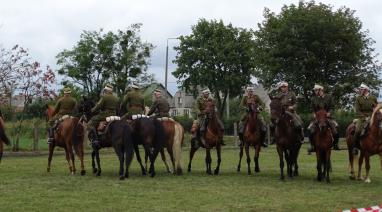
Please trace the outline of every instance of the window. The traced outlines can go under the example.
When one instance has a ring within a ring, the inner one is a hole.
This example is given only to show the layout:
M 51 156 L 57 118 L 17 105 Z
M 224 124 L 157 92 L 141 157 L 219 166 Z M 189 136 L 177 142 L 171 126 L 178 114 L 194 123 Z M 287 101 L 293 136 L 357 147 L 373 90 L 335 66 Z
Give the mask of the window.
M 178 97 L 178 104 L 182 104 L 182 98 L 180 97 Z
M 178 109 L 174 109 L 172 112 L 172 116 L 177 116 L 178 115 L 177 110 Z
M 183 115 L 189 115 L 189 109 L 184 109 L 183 113 L 185 114 Z

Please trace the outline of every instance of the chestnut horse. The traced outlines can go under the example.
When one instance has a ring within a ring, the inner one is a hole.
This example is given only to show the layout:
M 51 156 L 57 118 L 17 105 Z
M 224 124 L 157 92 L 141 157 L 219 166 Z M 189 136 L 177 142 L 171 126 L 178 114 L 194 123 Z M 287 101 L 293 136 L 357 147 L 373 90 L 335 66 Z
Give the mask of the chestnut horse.
M 223 138 L 223 133 L 220 128 L 219 125 L 217 116 L 215 112 L 215 104 L 212 102 L 208 102 L 207 101 L 205 111 L 206 109 L 206 131 L 204 135 L 205 144 L 206 152 L 206 156 L 205 160 L 206 164 L 206 173 L 211 175 L 212 174 L 211 167 L 211 148 L 216 147 L 218 161 L 217 159 L 217 166 L 214 171 L 215 176 L 216 175 L 218 174 L 220 170 L 221 156 L 221 142 Z M 191 165 L 193 157 L 198 148 L 195 148 L 192 144 L 190 152 L 190 160 L 188 166 L 188 172 L 192 171 L 191 170 Z
M 166 118 L 160 118 L 161 121 L 164 128 L 164 140 L 163 147 L 160 151 L 161 157 L 166 167 L 167 172 L 176 174 L 181 176 L 182 172 L 182 167 L 181 160 L 182 148 L 184 137 L 184 129 L 182 125 L 172 119 Z M 172 166 L 172 171 L 167 163 L 164 148 L 166 148 L 171 160 Z M 148 155 L 145 155 L 146 169 L 147 167 Z
M 275 127 L 275 131 L 274 134 L 276 141 L 280 164 L 280 179 L 284 181 L 284 161 L 283 156 L 287 164 L 287 173 L 290 178 L 294 176 L 298 176 L 298 165 L 297 160 L 299 152 L 301 145 L 300 140 L 300 133 L 298 129 L 294 129 L 293 122 L 293 118 L 291 114 L 283 107 L 279 98 L 271 98 L 270 109 L 271 107 L 271 120 Z
M 354 161 L 357 161 L 358 159 L 358 153 L 353 151 L 356 146 L 355 142 L 353 138 L 355 131 L 355 123 L 353 122 L 347 127 L 346 132 L 346 140 L 348 152 L 348 156 L 350 172 L 349 178 L 353 180 L 357 179 L 356 178 L 355 173 L 355 165 Z
M 0 116 L 0 163 L 3 155 L 3 143 L 7 144 L 5 145 L 10 145 L 10 142 L 8 138 L 5 133 L 4 126 L 4 122 L 2 118 Z
M 365 167 L 366 171 L 365 182 L 370 183 L 371 181 L 369 176 L 370 166 L 370 156 L 377 154 L 380 156 L 380 164 L 382 169 L 382 105 L 378 105 L 374 110 L 371 117 L 368 132 L 366 136 L 361 139 L 360 143 L 361 151 L 359 159 L 358 168 L 358 179 L 362 179 L 361 174 L 363 159 L 365 159 Z
M 315 124 L 316 130 L 313 136 L 313 142 L 315 146 L 317 161 L 317 180 L 320 181 L 325 177 L 327 183 L 331 183 L 330 182 L 329 172 L 331 171 L 331 163 L 330 159 L 331 153 L 331 148 L 333 144 L 333 136 L 332 131 L 328 122 L 327 116 L 327 112 L 323 109 L 316 112 L 315 115 L 316 120 Z
M 255 155 L 254 159 L 255 163 L 255 167 L 254 171 L 256 172 L 260 172 L 258 161 L 261 147 L 261 127 L 257 117 L 259 114 L 258 108 L 257 104 L 255 102 L 248 104 L 248 110 L 249 112 L 247 116 L 247 120 L 243 133 L 243 142 L 240 147 L 239 162 L 237 169 L 237 171 L 240 171 L 241 164 L 241 160 L 243 155 L 243 149 L 245 145 L 245 150 L 247 158 L 248 172 L 248 174 L 251 174 L 251 170 L 250 165 L 251 159 L 249 153 L 249 147 L 252 146 L 255 148 Z
M 81 175 L 85 175 L 86 172 L 84 166 L 84 147 L 83 143 L 84 139 L 84 128 L 82 124 L 79 119 L 80 118 L 74 117 L 69 117 L 60 122 L 54 134 L 54 142 L 49 144 L 49 152 L 48 161 L 47 172 L 50 172 L 51 168 L 51 163 L 54 150 L 55 146 L 58 146 L 64 148 L 69 169 L 70 173 L 75 175 L 76 170 L 74 160 L 74 156 L 73 149 L 79 158 L 81 163 Z M 54 108 L 50 106 L 47 106 L 46 115 L 46 121 L 48 121 L 53 117 Z

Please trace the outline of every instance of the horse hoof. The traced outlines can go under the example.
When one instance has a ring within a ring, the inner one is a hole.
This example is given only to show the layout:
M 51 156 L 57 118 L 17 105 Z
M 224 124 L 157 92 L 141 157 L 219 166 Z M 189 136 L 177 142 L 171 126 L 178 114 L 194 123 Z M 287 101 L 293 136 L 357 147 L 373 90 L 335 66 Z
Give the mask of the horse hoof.
M 98 169 L 97 171 L 97 168 L 93 168 L 93 174 L 97 173 Z
M 219 174 L 219 170 L 215 170 L 214 173 L 214 175 L 218 175 Z
M 356 177 L 352 175 L 350 175 L 349 178 L 351 180 L 356 180 Z
M 283 176 L 279 178 L 281 181 L 285 182 L 285 176 L 284 178 Z
M 207 171 L 205 172 L 209 175 L 212 175 L 212 172 L 211 171 Z
M 124 180 L 126 178 L 124 176 L 120 176 L 119 178 L 120 180 Z
M 50 172 L 50 168 L 47 168 L 47 172 L 49 173 Z
M 129 174 L 125 174 L 124 176 L 125 178 L 129 178 Z
M 151 173 L 150 176 L 151 177 L 153 178 L 155 175 L 155 173 Z
M 85 170 L 81 170 L 81 176 L 83 176 L 87 173 L 86 172 Z
M 240 172 L 240 167 L 238 167 L 237 170 L 237 172 Z
M 299 173 L 298 172 L 294 172 L 294 176 L 299 176 Z
M 176 175 L 182 175 L 183 173 L 182 169 L 181 168 L 177 168 L 176 173 Z
M 255 172 L 260 172 L 260 169 L 259 168 L 255 168 Z
M 99 170 L 96 174 L 96 176 L 101 176 L 101 172 Z
M 73 171 L 72 170 L 71 175 L 74 175 L 76 173 Z
M 368 177 L 365 181 L 365 183 L 371 183 L 370 177 L 369 179 Z
M 327 179 L 326 181 L 328 184 L 331 183 L 330 179 Z
M 358 182 L 359 181 L 363 181 L 365 179 L 362 177 L 357 177 Z

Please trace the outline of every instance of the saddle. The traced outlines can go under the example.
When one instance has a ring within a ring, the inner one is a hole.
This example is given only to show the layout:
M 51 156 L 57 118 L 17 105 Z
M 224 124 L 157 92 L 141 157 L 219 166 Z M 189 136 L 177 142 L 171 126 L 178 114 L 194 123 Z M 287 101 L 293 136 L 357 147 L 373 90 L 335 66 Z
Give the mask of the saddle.
M 64 120 L 72 118 L 72 116 L 68 115 L 63 115 L 62 117 L 55 121 L 55 122 L 53 126 L 54 131 L 57 132 L 59 131 L 59 127 L 58 127 Z
M 118 116 L 108 116 L 110 117 L 106 117 L 106 121 L 101 121 L 98 126 L 97 128 L 97 132 L 99 135 L 104 134 L 107 132 L 109 125 L 113 122 L 117 120 L 121 120 L 122 119 Z
M 160 117 L 162 118 L 157 118 L 157 120 L 162 122 L 163 121 L 170 121 L 174 122 L 174 119 L 173 119 L 169 117 Z

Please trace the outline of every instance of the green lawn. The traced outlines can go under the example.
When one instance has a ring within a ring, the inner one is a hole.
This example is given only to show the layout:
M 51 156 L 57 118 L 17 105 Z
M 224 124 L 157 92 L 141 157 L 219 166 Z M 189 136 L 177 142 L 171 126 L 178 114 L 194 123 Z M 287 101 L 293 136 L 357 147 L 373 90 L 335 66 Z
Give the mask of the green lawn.
M 195 211 L 337 211 L 350 208 L 370 206 L 382 203 L 382 177 L 379 165 L 379 158 L 375 156 L 372 159 L 371 184 L 349 180 L 347 169 L 347 151 L 332 152 L 333 170 L 331 174 L 332 184 L 315 182 L 315 156 L 307 156 L 305 144 L 299 157 L 300 169 L 300 176 L 294 179 L 287 179 L 283 182 L 279 180 L 278 157 L 274 146 L 262 150 L 260 157 L 260 164 L 261 172 L 250 176 L 246 174 L 246 163 L 242 163 L 242 173 L 235 172 L 238 159 L 238 149 L 230 147 L 223 148 L 221 172 L 220 176 L 209 176 L 205 175 L 204 151 L 198 151 L 194 159 L 192 174 L 187 172 L 182 176 L 175 176 L 166 173 L 162 162 L 158 160 L 156 164 L 157 176 L 153 178 L 141 175 L 135 159 L 132 164 L 130 178 L 123 181 L 118 180 L 117 168 L 118 164 L 115 154 L 110 150 L 102 150 L 101 155 L 103 170 L 101 177 L 96 177 L 91 174 L 90 155 L 86 155 L 87 175 L 82 177 L 78 174 L 70 176 L 63 155 L 56 155 L 53 159 L 52 173 L 46 173 L 47 156 L 35 157 L 5 157 L 0 165 L 0 211 L 124 211 L 128 210 L 137 211 L 177 211 L 182 210 Z M 183 165 L 188 164 L 188 150 L 184 150 Z M 216 155 L 213 151 L 213 168 L 216 163 Z

